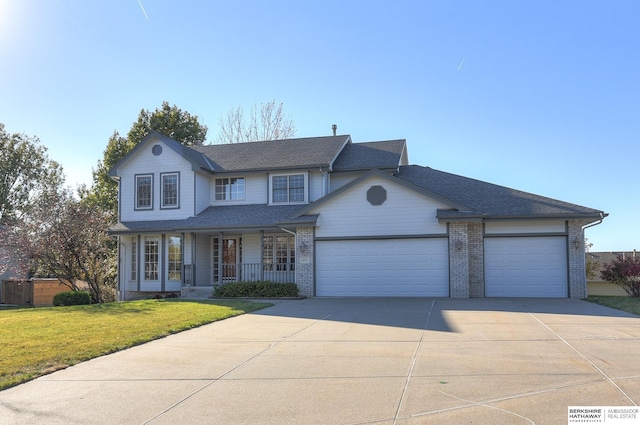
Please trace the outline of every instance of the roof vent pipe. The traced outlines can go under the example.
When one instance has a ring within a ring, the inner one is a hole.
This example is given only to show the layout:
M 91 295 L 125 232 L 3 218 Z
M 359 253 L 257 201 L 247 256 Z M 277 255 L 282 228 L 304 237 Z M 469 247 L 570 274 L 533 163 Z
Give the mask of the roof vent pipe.
M 335 124 L 332 125 L 333 136 L 336 136 L 337 129 L 337 125 Z

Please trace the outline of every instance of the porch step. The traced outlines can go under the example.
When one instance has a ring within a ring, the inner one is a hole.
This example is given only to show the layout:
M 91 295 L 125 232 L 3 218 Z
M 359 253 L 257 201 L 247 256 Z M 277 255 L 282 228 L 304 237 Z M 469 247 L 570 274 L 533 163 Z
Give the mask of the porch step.
M 181 298 L 186 299 L 206 299 L 212 297 L 213 290 L 213 286 L 193 286 L 191 287 L 183 287 L 181 290 Z

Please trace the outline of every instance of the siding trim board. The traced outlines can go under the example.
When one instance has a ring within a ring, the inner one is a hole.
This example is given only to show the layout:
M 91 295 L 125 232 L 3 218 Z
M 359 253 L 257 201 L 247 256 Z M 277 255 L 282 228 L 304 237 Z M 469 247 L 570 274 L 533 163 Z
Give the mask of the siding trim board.
M 484 238 L 499 238 L 520 237 L 542 237 L 565 236 L 569 235 L 565 232 L 547 232 L 545 233 L 496 233 L 484 234 Z
M 319 242 L 326 241 L 344 241 L 367 240 L 392 240 L 405 239 L 447 239 L 448 235 L 445 233 L 441 234 L 433 234 L 411 235 L 378 235 L 356 236 L 332 237 L 333 236 L 323 237 L 315 237 L 314 240 Z

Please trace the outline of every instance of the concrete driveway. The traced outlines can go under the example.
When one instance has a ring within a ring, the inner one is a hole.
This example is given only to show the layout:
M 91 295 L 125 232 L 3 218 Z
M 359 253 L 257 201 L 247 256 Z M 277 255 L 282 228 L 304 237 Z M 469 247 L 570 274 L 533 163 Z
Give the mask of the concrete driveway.
M 208 325 L 74 366 L 0 393 L 0 424 L 449 424 L 566 424 L 568 406 L 631 406 L 640 403 L 640 317 L 577 300 L 527 299 L 313 299 L 281 302 L 270 308 Z

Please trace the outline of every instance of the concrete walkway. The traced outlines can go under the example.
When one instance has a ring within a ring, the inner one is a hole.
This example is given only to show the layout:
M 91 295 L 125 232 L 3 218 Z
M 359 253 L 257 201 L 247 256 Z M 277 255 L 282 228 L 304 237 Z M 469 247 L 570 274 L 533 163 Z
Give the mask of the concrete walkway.
M 631 406 L 640 403 L 640 317 L 577 300 L 523 299 L 313 299 L 281 302 L 268 309 L 218 322 L 74 366 L 0 393 L 0 424 L 295 424 L 566 424 L 568 406 Z

